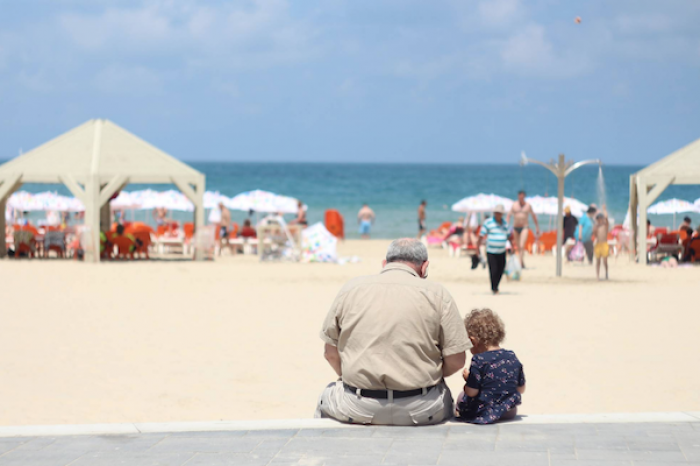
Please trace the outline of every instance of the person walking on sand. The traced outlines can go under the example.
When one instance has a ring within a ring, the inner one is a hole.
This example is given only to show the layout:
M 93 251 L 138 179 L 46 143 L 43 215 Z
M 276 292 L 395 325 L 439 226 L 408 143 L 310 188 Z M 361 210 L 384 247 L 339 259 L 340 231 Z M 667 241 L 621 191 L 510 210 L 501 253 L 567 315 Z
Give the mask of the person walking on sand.
M 596 261 L 596 275 L 598 280 L 600 280 L 600 269 L 601 261 L 603 262 L 605 270 L 605 280 L 608 280 L 608 263 L 609 249 L 608 238 L 609 224 L 605 207 L 603 206 L 602 212 L 598 213 L 596 216 L 596 222 L 594 228 L 595 245 L 594 249 L 594 253 Z
M 480 230 L 480 244 L 486 240 L 486 252 L 490 275 L 491 284 L 491 288 L 494 295 L 499 294 L 499 286 L 506 264 L 506 248 L 509 236 L 508 224 L 504 221 L 503 216 L 505 209 L 503 205 L 499 204 L 493 209 L 493 216 L 485 221 Z
M 362 239 L 369 239 L 370 235 L 371 227 L 375 219 L 375 214 L 366 202 L 362 207 L 358 213 L 359 232 Z
M 453 417 L 453 399 L 444 379 L 461 370 L 466 362 L 466 352 L 472 346 L 453 297 L 442 285 L 428 280 L 428 250 L 418 239 L 402 238 L 392 242 L 387 251 L 382 270 L 379 274 L 356 278 L 345 284 L 336 297 L 324 321 L 320 335 L 325 344 L 325 357 L 340 379 L 324 388 L 318 402 L 315 417 L 329 417 L 345 423 L 407 426 L 437 424 Z
M 510 217 L 513 216 L 513 243 L 517 248 L 521 266 L 525 269 L 524 258 L 524 253 L 527 241 L 529 230 L 529 217 L 531 215 L 536 228 L 536 236 L 539 237 L 540 231 L 537 217 L 533 210 L 532 206 L 525 199 L 526 195 L 525 191 L 518 191 L 518 199 L 513 205 L 506 218 L 506 223 L 510 223 Z
M 578 220 L 572 215 L 570 206 L 566 206 L 564 210 L 565 214 L 563 218 L 563 242 L 565 251 L 565 255 L 567 262 L 570 262 L 569 254 L 571 250 L 575 244 L 575 235 L 576 229 L 578 225 Z
M 418 238 L 420 239 L 426 231 L 426 210 L 427 202 L 426 200 L 422 200 L 418 208 Z
M 582 216 L 579 223 L 578 236 L 578 240 L 582 242 L 585 250 L 586 255 L 589 265 L 592 265 L 593 261 L 593 238 L 592 240 L 594 223 L 594 216 L 597 210 L 592 204 L 587 210 L 586 215 Z

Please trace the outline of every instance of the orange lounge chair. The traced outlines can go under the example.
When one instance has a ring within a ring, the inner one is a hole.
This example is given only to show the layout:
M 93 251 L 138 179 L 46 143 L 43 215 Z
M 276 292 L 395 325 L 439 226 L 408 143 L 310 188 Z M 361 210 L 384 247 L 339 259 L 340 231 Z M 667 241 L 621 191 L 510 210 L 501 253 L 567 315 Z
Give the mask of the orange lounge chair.
M 337 238 L 344 239 L 344 220 L 341 214 L 337 210 L 333 209 L 330 209 L 325 212 L 325 226 L 327 230 Z

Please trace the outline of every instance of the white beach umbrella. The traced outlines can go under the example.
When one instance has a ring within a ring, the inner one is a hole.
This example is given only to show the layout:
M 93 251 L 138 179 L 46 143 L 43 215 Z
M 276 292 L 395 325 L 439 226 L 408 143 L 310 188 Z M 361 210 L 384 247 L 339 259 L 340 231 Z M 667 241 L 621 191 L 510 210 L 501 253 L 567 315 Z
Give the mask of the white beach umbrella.
M 546 215 L 555 216 L 558 212 L 558 197 L 551 197 L 533 196 L 525 199 L 533 208 L 534 213 L 538 215 Z M 572 214 L 577 217 L 581 217 L 587 210 L 588 206 L 579 200 L 573 198 L 565 197 L 563 203 L 564 207 L 570 207 Z
M 698 212 L 698 208 L 693 204 L 687 201 L 675 198 L 659 202 L 651 206 L 647 209 L 647 213 L 660 215 L 665 214 L 673 214 L 673 224 L 674 230 L 676 223 L 676 213 Z
M 493 194 L 485 194 L 481 193 L 476 195 L 467 197 L 452 205 L 452 211 L 459 212 L 492 212 L 495 206 L 502 204 L 507 212 L 513 204 L 513 200 Z
M 653 214 L 673 214 L 689 212 L 697 212 L 697 207 L 693 204 L 684 200 L 674 198 L 668 200 L 659 202 L 649 207 L 647 212 Z
M 150 196 L 143 201 L 142 209 L 165 208 L 169 210 L 185 211 L 190 212 L 194 210 L 194 205 L 185 195 L 178 191 L 174 190 L 169 190 L 162 192 L 158 192 L 154 195 Z
M 132 192 L 121 191 L 116 198 L 111 200 L 110 203 L 111 207 L 117 209 L 141 209 L 141 202 L 134 196 Z
M 218 208 L 221 203 L 227 206 L 231 199 L 226 196 L 219 193 L 218 191 L 214 192 L 210 191 L 206 191 L 204 194 L 203 199 L 205 209 L 213 209 Z
M 24 191 L 20 191 L 13 194 L 8 200 L 7 205 L 15 210 L 26 211 L 83 211 L 84 207 L 81 201 L 75 198 L 61 195 L 54 192 L 43 192 L 34 194 Z
M 270 192 L 259 190 L 255 190 L 241 193 L 230 199 L 226 205 L 231 209 L 245 211 L 250 211 L 266 213 L 296 213 L 298 210 L 298 200 L 294 198 L 280 195 Z

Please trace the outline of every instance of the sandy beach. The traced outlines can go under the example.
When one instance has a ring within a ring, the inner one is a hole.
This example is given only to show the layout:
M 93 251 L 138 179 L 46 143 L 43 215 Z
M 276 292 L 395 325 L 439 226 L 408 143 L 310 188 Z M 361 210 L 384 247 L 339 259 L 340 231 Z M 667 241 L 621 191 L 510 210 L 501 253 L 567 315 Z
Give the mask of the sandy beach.
M 322 357 L 322 342 L 318 337 L 319 326 L 340 285 L 354 276 L 378 272 L 388 241 L 347 241 L 339 246 L 340 256 L 358 255 L 362 262 L 349 265 L 260 263 L 255 256 L 226 256 L 214 262 L 162 261 L 90 265 L 71 261 L 0 261 L 0 281 L 3 285 L 2 322 L 0 329 L 0 400 L 0 425 L 303 418 L 312 416 L 318 393 L 335 376 Z M 672 411 L 700 410 L 700 373 L 694 369 L 700 349 L 700 316 L 691 298 L 700 280 L 700 268 L 664 269 L 631 265 L 626 256 L 611 260 L 611 281 L 598 284 L 592 267 L 565 265 L 565 278 L 555 279 L 553 256 L 530 257 L 522 281 L 503 284 L 501 296 L 490 295 L 486 269 L 470 270 L 468 259 L 450 259 L 443 250 L 430 249 L 430 279 L 443 283 L 456 299 L 462 315 L 476 307 L 491 307 L 505 319 L 508 335 L 504 347 L 515 350 L 525 367 L 528 383 L 522 414 Z M 463 383 L 458 374 L 448 381 L 455 394 Z

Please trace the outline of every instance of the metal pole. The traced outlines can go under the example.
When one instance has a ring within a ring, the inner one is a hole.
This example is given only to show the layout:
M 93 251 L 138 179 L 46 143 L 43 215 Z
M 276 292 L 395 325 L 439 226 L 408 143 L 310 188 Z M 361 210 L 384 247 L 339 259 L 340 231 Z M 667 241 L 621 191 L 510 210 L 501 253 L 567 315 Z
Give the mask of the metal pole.
M 562 277 L 562 263 L 563 229 L 563 211 L 564 187 L 566 174 L 565 155 L 560 153 L 558 161 L 558 172 L 557 176 L 558 182 L 558 195 L 557 228 L 556 265 L 556 277 Z

